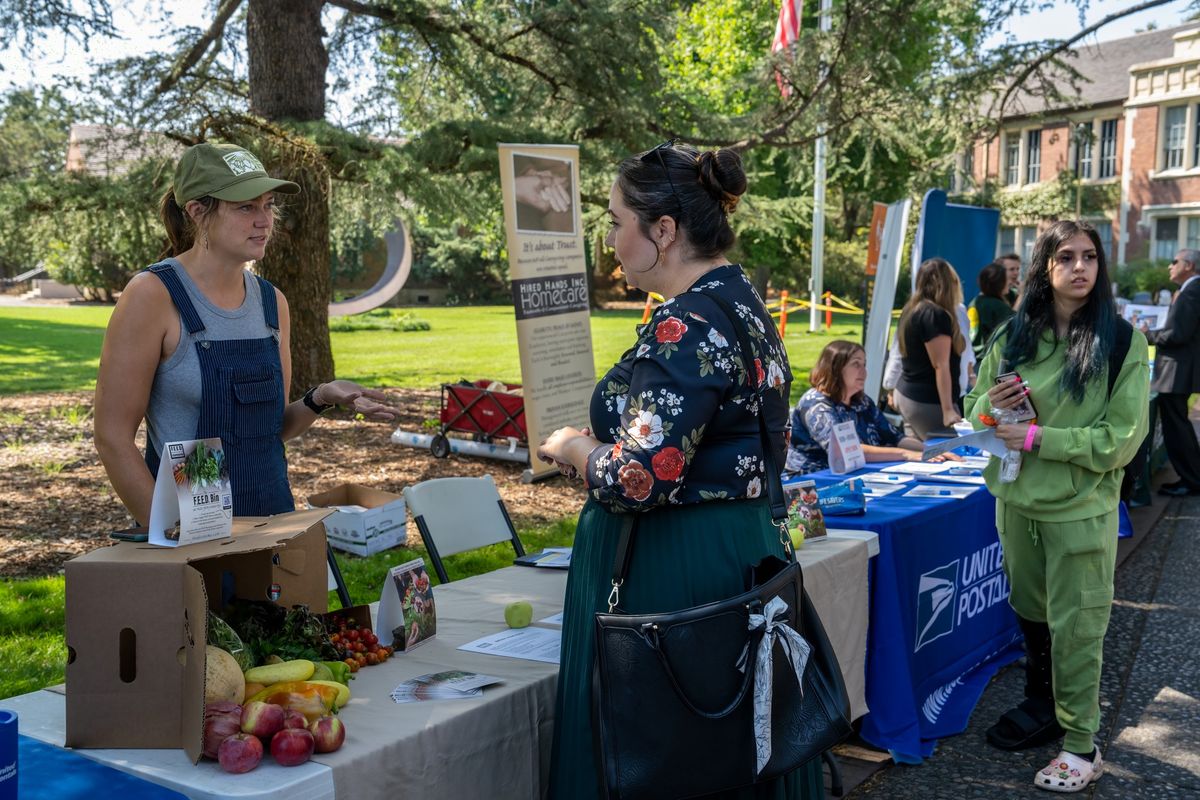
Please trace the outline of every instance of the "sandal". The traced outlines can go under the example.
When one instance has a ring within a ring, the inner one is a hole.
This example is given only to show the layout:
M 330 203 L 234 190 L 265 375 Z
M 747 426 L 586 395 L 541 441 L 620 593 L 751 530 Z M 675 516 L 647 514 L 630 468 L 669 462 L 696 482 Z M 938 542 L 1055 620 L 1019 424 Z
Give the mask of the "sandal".
M 1096 748 L 1094 757 L 1090 762 L 1084 757 L 1065 751 L 1061 752 L 1034 776 L 1034 785 L 1038 788 L 1054 792 L 1071 793 L 1081 791 L 1091 783 L 1099 779 L 1103 771 L 1103 761 L 1098 748 Z
M 1052 702 L 1031 698 L 1027 698 L 1018 706 L 1004 713 L 997 722 L 986 731 L 986 738 L 989 744 L 1001 750 L 1012 751 L 1028 749 L 1051 743 L 1063 737 L 1064 733 L 1057 720 Z

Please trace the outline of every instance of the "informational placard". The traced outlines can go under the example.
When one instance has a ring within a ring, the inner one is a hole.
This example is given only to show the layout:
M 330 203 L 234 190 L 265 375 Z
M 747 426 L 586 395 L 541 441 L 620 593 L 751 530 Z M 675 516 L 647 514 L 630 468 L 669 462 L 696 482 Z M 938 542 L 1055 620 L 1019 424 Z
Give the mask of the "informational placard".
M 151 506 L 148 541 L 155 545 L 171 547 L 182 546 L 231 536 L 233 511 L 228 466 L 220 438 L 165 442 L 161 456 Z
M 1166 306 L 1135 304 L 1126 304 L 1121 311 L 1123 317 L 1134 327 L 1138 329 L 1159 330 L 1164 326 L 1170 307 Z
M 578 146 L 501 144 L 499 151 L 507 246 L 521 365 L 526 428 L 531 451 L 553 431 L 566 426 L 581 428 L 588 424 L 588 408 L 596 377 L 590 329 L 589 300 L 579 199 Z M 556 468 L 531 458 L 526 481 L 555 474 Z
M 406 652 L 436 635 L 436 612 L 431 580 L 426 570 L 424 558 L 417 558 L 390 569 L 383 585 L 376 621 L 376 633 L 381 644 L 394 647 L 397 652 Z
M 841 475 L 864 467 L 866 463 L 865 456 L 853 422 L 849 421 L 833 425 L 829 457 L 830 471 L 834 474 Z

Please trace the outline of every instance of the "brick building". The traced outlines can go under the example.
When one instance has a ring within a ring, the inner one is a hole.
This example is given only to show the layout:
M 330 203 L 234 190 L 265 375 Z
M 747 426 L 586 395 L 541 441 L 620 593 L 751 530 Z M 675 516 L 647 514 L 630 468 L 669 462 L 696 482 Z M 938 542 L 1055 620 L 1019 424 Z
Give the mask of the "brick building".
M 978 142 L 958 157 L 950 191 L 971 192 L 987 181 L 998 187 L 1002 217 L 997 253 L 1017 251 L 1027 264 L 1039 229 L 1046 223 L 1017 212 L 1024 192 L 1028 198 L 1066 179 L 1084 199 L 1080 216 L 1094 224 L 1105 241 L 1110 264 L 1149 258 L 1170 259 L 1179 247 L 1200 248 L 1200 26 L 1195 23 L 1081 47 L 1070 64 L 1085 78 L 1069 100 L 1054 107 L 1023 94 L 1015 97 L 996 137 Z M 1054 216 L 1074 217 L 1075 204 L 1059 194 Z

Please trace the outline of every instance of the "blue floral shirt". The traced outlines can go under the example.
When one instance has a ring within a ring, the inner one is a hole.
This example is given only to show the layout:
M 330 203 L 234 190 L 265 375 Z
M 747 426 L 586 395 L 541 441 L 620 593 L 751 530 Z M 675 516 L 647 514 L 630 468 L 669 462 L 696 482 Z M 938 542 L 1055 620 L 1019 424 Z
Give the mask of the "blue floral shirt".
M 768 430 L 777 447 L 775 463 L 783 463 L 788 409 L 788 392 L 792 377 L 785 350 L 768 311 L 739 266 L 725 265 L 706 273 L 688 290 L 661 304 L 646 325 L 639 327 L 637 343 L 602 378 L 592 396 L 590 415 L 594 435 L 603 443 L 590 453 L 585 478 L 592 497 L 613 511 L 644 510 L 661 505 L 759 497 L 764 489 L 765 465 L 757 417 L 760 403 L 745 381 L 745 367 L 736 334 L 722 309 L 699 290 L 716 292 L 732 307 L 749 334 L 758 386 L 766 385 L 762 395 Z
M 897 446 L 903 435 L 893 426 L 868 396 L 862 393 L 849 406 L 836 400 L 814 388 L 810 388 L 801 398 L 793 410 L 791 420 L 791 437 L 785 470 L 786 474 L 807 474 L 828 468 L 828 450 L 834 424 L 853 422 L 861 443 L 874 446 Z

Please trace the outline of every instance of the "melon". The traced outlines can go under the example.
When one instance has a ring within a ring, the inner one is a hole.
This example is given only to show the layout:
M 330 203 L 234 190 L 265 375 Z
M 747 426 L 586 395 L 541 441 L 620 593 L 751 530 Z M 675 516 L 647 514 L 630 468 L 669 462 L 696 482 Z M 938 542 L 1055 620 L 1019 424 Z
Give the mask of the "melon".
M 205 703 L 225 701 L 241 704 L 245 696 L 245 678 L 235 658 L 229 652 L 208 644 L 206 653 Z

